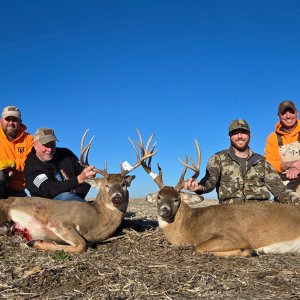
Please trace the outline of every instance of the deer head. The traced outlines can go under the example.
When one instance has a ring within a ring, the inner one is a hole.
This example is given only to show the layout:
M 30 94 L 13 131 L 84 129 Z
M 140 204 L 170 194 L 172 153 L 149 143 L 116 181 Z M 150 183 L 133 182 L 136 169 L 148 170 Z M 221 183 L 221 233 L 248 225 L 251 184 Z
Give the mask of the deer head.
M 201 158 L 199 145 L 197 140 L 195 138 L 195 142 L 197 153 L 197 165 L 194 162 L 191 156 L 189 160 L 186 155 L 185 163 L 179 159 L 180 163 L 185 167 L 182 172 L 178 183 L 174 186 L 165 186 L 163 182 L 162 173 L 162 169 L 158 163 L 158 168 L 159 174 L 157 175 L 152 172 L 151 166 L 151 162 L 152 156 L 142 162 L 141 164 L 144 170 L 149 174 L 159 187 L 159 191 L 148 195 L 146 199 L 151 204 L 157 203 L 158 214 L 160 218 L 167 222 L 173 222 L 175 216 L 177 212 L 180 205 L 181 201 L 188 202 L 193 198 L 197 198 L 200 202 L 201 196 L 188 193 L 182 193 L 181 191 L 184 186 L 184 179 L 187 169 L 191 169 L 195 173 L 191 176 L 195 179 L 199 176 L 200 172 L 200 166 Z M 138 145 L 142 153 L 144 153 L 142 139 Z
M 128 173 L 132 171 L 141 165 L 142 161 L 153 156 L 157 151 L 149 151 L 149 147 L 150 146 L 146 147 L 144 152 L 142 156 L 140 157 L 134 144 L 130 138 L 130 141 L 136 154 L 137 159 L 136 163 L 132 166 L 127 163 L 120 164 L 121 172 L 116 174 L 112 174 L 107 172 L 107 164 L 105 163 L 103 170 L 96 168 L 92 169 L 103 177 L 101 178 L 87 179 L 86 182 L 99 191 L 96 198 L 100 201 L 104 201 L 112 208 L 114 207 L 125 213 L 127 209 L 129 196 L 128 189 L 131 183 L 135 179 L 135 175 L 128 175 Z M 84 167 L 88 166 L 88 156 L 89 152 L 94 136 L 91 139 L 89 143 L 85 147 L 84 144 L 85 138 L 88 132 L 87 129 L 83 136 L 81 141 L 80 160 L 80 164 Z M 152 134 L 148 141 L 148 146 L 150 144 L 155 134 Z M 139 136 L 140 136 L 139 130 L 138 132 Z

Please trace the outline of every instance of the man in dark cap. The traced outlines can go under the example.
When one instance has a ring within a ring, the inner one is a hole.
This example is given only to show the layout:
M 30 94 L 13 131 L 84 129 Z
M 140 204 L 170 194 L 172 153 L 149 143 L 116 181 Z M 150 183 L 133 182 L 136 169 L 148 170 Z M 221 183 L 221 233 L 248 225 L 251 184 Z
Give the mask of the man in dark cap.
M 300 123 L 298 119 L 298 111 L 294 103 L 288 99 L 279 104 L 278 111 L 279 122 L 275 125 L 275 131 L 270 134 L 267 139 L 265 149 L 265 156 L 266 158 L 280 175 L 287 187 L 295 191 L 299 188 L 300 193 L 300 176 L 299 178 L 300 170 Z
M 85 182 L 85 179 L 94 178 L 97 172 L 93 171 L 94 166 L 83 167 L 79 163 L 78 159 L 72 151 L 66 148 L 60 148 L 56 147 L 56 143 L 58 140 L 53 130 L 49 128 L 39 128 L 34 135 L 34 145 L 26 160 L 24 174 L 25 175 L 26 187 L 32 196 L 36 196 L 58 200 L 63 200 L 65 201 L 74 200 L 83 202 L 90 188 L 89 184 Z
M 277 172 L 274 169 L 266 160 L 263 156 L 253 152 L 249 147 L 250 137 L 251 137 L 250 128 L 246 120 L 238 119 L 231 122 L 229 126 L 229 131 L 230 147 L 215 154 L 210 158 L 206 167 L 206 175 L 198 182 L 192 178 L 188 179 L 185 183 L 185 189 L 201 194 L 210 192 L 216 188 L 220 204 L 245 202 L 248 201 L 261 201 L 270 200 L 270 192 L 274 195 L 279 202 L 288 203 L 297 203 L 299 200 L 297 194 L 286 188 Z

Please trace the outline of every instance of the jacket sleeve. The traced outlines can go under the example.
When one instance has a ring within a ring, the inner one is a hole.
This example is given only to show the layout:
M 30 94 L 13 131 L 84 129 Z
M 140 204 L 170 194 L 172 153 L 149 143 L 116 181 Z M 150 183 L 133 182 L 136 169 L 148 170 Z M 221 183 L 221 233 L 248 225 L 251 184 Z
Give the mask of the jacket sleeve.
M 25 175 L 26 187 L 32 196 L 36 196 L 48 198 L 53 198 L 57 195 L 63 192 L 69 191 L 78 186 L 79 184 L 76 177 L 63 181 L 57 181 L 53 178 L 51 174 L 40 169 L 36 168 L 25 168 Z
M 87 183 L 79 184 L 77 178 L 83 168 L 79 165 L 78 160 L 74 154 L 70 150 L 71 156 L 70 154 L 66 155 L 68 157 L 64 159 L 64 168 L 69 168 L 71 176 L 67 180 L 59 181 L 55 180 L 54 174 L 43 162 L 36 160 L 32 159 L 31 156 L 27 159 L 25 166 L 25 170 L 24 175 L 25 175 L 26 187 L 32 196 L 38 196 L 48 198 L 53 198 L 60 193 L 67 192 L 72 190 L 79 194 L 80 196 L 84 198 L 91 187 Z
M 87 183 L 78 184 L 77 176 L 84 170 L 84 167 L 80 165 L 79 161 L 76 155 L 72 152 L 71 151 L 71 155 L 73 166 L 74 166 L 76 182 L 77 182 L 77 187 L 74 188 L 74 192 L 83 198 L 85 198 L 85 197 L 89 191 L 91 186 Z
M 219 180 L 221 172 L 221 168 L 219 156 L 215 154 L 209 160 L 206 167 L 206 173 L 204 177 L 200 180 L 200 185 L 204 186 L 204 189 L 202 193 L 208 193 L 212 191 L 216 186 Z
M 271 192 L 278 200 L 279 202 L 286 203 L 291 203 L 294 196 L 293 197 L 293 192 L 286 187 L 282 181 L 279 175 L 269 162 L 265 161 L 265 183 L 267 187 Z
M 281 161 L 279 152 L 279 148 L 276 134 L 277 133 L 273 132 L 268 137 L 266 141 L 265 152 L 265 157 L 269 163 L 273 166 L 276 171 L 280 173 L 281 171 L 280 167 Z

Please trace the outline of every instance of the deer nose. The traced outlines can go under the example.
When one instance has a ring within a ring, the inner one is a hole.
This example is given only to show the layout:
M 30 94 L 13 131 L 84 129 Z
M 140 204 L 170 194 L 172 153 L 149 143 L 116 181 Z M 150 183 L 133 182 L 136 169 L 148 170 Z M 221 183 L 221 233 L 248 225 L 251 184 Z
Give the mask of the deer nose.
M 159 215 L 164 218 L 168 218 L 171 214 L 171 212 L 170 207 L 163 205 L 165 206 L 161 206 L 159 211 Z
M 114 193 L 112 196 L 112 200 L 115 205 L 119 205 L 123 203 L 122 202 L 123 198 L 121 193 Z

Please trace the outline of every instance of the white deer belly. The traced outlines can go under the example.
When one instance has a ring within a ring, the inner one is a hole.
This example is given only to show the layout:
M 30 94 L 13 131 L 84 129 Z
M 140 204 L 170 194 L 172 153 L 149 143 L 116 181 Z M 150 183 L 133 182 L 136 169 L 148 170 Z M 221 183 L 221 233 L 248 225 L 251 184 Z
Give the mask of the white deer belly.
M 46 228 L 33 217 L 33 216 L 23 212 L 13 209 L 10 211 L 10 215 L 12 219 L 12 220 L 18 224 L 18 226 L 23 227 L 23 228 L 28 230 L 32 239 L 44 239 L 47 237 Z
M 287 241 L 273 244 L 268 246 L 262 247 L 257 249 L 259 253 L 279 253 L 296 252 L 300 252 L 300 237 L 292 241 Z

